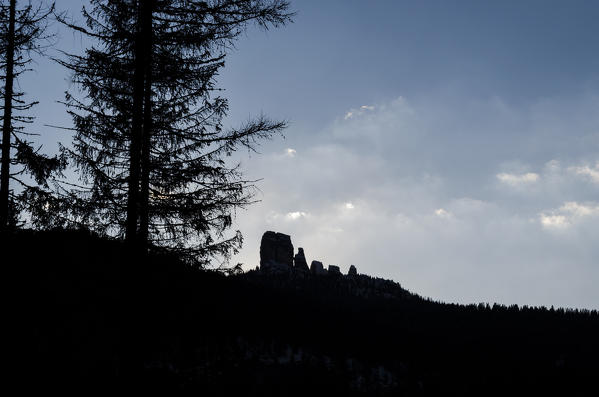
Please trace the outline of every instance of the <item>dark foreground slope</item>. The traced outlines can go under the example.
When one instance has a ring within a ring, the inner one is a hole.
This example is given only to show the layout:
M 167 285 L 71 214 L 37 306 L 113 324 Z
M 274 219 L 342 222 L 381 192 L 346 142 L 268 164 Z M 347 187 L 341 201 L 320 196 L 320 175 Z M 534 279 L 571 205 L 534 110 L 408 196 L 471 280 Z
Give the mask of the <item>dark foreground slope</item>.
M 230 277 L 194 270 L 167 256 L 131 257 L 120 242 L 104 240 L 77 232 L 20 233 L 2 236 L 2 248 L 17 254 L 4 264 L 8 338 L 12 353 L 10 378 L 23 390 L 76 390 L 82 394 L 125 387 L 169 395 L 296 395 L 317 394 L 340 395 L 556 395 L 590 395 L 598 389 L 599 358 L 599 316 L 597 312 L 553 310 L 482 305 L 464 306 L 430 302 L 406 291 L 396 283 L 368 277 L 313 276 L 297 273 L 265 276 L 257 271 Z

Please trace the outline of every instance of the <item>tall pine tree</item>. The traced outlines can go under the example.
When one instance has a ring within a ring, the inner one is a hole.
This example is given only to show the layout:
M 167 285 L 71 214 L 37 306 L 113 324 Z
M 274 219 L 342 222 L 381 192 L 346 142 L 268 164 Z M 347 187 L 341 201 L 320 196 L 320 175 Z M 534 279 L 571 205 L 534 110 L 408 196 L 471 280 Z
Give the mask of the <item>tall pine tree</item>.
M 84 10 L 86 27 L 69 24 L 73 28 L 95 39 L 97 44 L 81 56 L 72 55 L 62 62 L 70 70 L 85 95 L 82 100 L 68 94 L 66 103 L 76 125 L 73 148 L 65 149 L 80 171 L 83 182 L 79 188 L 62 190 L 68 206 L 62 208 L 63 221 L 79 223 L 108 234 L 123 236 L 132 243 L 174 250 L 189 259 L 204 264 L 214 257 L 226 258 L 241 245 L 241 233 L 227 234 L 235 210 L 253 202 L 252 182 L 245 180 L 238 165 L 230 165 L 226 158 L 241 147 L 253 150 L 258 142 L 285 128 L 285 122 L 274 122 L 262 116 L 237 129 L 223 129 L 222 121 L 228 110 L 227 100 L 219 95 L 215 79 L 235 39 L 253 23 L 265 28 L 282 25 L 291 19 L 288 2 L 279 0 L 229 0 L 195 1 L 185 0 L 113 1 L 93 0 L 91 11 Z
M 61 170 L 65 164 L 64 159 L 59 157 L 49 157 L 40 153 L 30 138 L 34 134 L 25 130 L 25 126 L 32 123 L 35 118 L 28 113 L 38 103 L 35 101 L 29 102 L 25 100 L 23 92 L 15 91 L 19 78 L 29 70 L 33 54 L 41 55 L 48 44 L 51 36 L 47 34 L 47 20 L 54 8 L 54 4 L 46 8 L 42 5 L 34 6 L 30 2 L 19 8 L 16 0 L 9 0 L 0 3 L 0 75 L 3 85 L 1 108 L 2 112 L 2 152 L 0 186 L 0 229 L 5 230 L 16 226 L 19 211 L 28 207 L 33 203 L 29 200 L 34 196 L 40 198 L 48 195 L 48 178 L 52 172 Z M 17 184 L 17 190 L 11 187 L 11 181 Z

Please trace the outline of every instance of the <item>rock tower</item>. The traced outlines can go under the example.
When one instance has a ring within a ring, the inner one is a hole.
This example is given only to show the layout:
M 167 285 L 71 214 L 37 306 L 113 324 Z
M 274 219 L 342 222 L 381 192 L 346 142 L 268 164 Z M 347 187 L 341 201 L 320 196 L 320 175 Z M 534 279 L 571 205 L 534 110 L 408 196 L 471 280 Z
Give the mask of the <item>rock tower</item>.
M 278 233 L 271 231 L 267 231 L 262 235 L 260 250 L 260 265 L 261 269 L 266 270 L 275 268 L 290 269 L 293 267 L 293 253 L 294 251 L 290 236 L 282 233 Z

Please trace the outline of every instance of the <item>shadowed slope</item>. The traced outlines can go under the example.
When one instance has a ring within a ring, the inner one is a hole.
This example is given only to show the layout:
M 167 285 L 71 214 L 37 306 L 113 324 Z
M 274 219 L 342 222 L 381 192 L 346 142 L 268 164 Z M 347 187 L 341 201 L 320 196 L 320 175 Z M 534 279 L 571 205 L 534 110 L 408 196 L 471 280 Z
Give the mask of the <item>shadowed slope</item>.
M 404 290 L 397 283 L 365 276 L 316 276 L 294 272 L 271 275 L 255 272 L 229 277 L 190 268 L 171 256 L 151 255 L 143 257 L 129 255 L 120 242 L 104 240 L 84 233 L 58 231 L 41 233 L 27 232 L 1 236 L 8 247 L 20 257 L 8 265 L 12 309 L 18 364 L 14 365 L 26 388 L 76 388 L 84 392 L 104 387 L 110 389 L 124 382 L 135 389 L 187 394 L 299 395 L 316 392 L 352 395 L 435 395 L 441 393 L 477 395 L 559 392 L 576 395 L 593 384 L 597 369 L 599 322 L 598 312 L 553 310 L 481 305 L 465 306 L 432 302 Z

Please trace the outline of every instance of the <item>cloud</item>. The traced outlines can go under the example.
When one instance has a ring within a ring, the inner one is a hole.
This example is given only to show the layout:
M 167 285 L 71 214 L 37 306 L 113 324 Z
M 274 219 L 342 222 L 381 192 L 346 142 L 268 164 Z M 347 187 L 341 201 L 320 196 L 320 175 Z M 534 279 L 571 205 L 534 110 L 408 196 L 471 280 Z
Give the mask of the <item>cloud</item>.
M 587 178 L 594 183 L 599 184 L 599 161 L 597 161 L 594 167 L 587 165 L 582 166 L 570 167 L 570 170 L 576 174 Z
M 284 142 L 269 141 L 263 148 L 264 155 L 252 159 L 248 178 L 260 179 L 261 201 L 238 218 L 238 227 L 246 237 L 243 250 L 235 260 L 253 267 L 259 262 L 259 241 L 264 230 L 275 230 L 292 235 L 294 247 L 303 246 L 308 258 L 340 265 L 344 269 L 354 263 L 362 273 L 394 279 L 407 288 L 432 298 L 457 302 L 493 302 L 566 306 L 597 307 L 599 292 L 595 286 L 599 280 L 597 235 L 599 227 L 597 184 L 586 183 L 587 174 L 577 174 L 572 167 L 583 167 L 599 155 L 599 147 L 593 144 L 599 121 L 599 114 L 587 111 L 599 102 L 585 97 L 537 101 L 527 106 L 511 105 L 497 98 L 477 100 L 455 96 L 447 97 L 433 95 L 409 99 L 402 97 L 372 105 L 374 109 L 351 109 L 349 118 L 331 116 L 329 124 L 309 134 L 296 125 L 291 127 Z M 288 162 L 280 153 L 290 146 L 302 154 Z
M 452 218 L 453 216 L 453 214 L 442 208 L 441 208 L 434 210 L 435 215 L 439 217 L 439 218 L 448 219 Z
M 286 214 L 286 218 L 293 221 L 297 220 L 301 218 L 305 218 L 307 215 L 307 213 L 302 211 L 297 211 L 295 212 L 290 212 Z
M 587 218 L 592 217 L 599 216 L 599 204 L 593 203 L 587 203 L 583 204 L 573 201 L 565 202 L 559 209 L 553 210 L 548 213 L 540 213 L 539 218 L 542 226 L 548 229 L 564 229 L 570 227 Z
M 539 180 L 539 174 L 530 172 L 522 174 L 500 173 L 496 175 L 497 179 L 503 183 L 512 186 L 520 186 L 536 182 Z
M 560 229 L 565 228 L 571 225 L 570 221 L 566 216 L 562 215 L 547 215 L 542 213 L 540 216 L 540 221 L 543 227 L 553 229 L 557 228 Z
M 364 115 L 366 112 L 370 112 L 375 110 L 375 106 L 369 105 L 363 105 L 356 109 L 351 109 L 350 111 L 346 112 L 344 116 L 344 120 L 348 120 L 354 118 L 352 117 L 360 116 Z
M 565 212 L 572 214 L 572 216 L 580 218 L 582 217 L 593 216 L 599 215 L 599 205 L 592 203 L 584 204 L 580 204 L 576 202 L 566 202 L 560 209 Z

